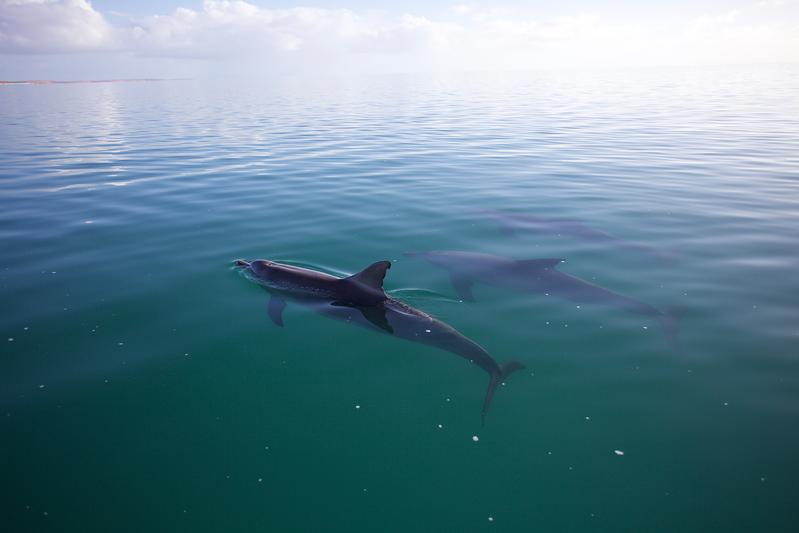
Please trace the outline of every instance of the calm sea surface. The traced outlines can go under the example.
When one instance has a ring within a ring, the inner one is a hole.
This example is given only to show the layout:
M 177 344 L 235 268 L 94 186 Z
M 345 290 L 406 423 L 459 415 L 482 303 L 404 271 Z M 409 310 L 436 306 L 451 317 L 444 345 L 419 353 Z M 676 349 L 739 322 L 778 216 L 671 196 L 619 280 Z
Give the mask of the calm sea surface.
M 399 76 L 328 82 L 238 83 L 193 81 L 115 84 L 0 87 L 0 529 L 5 532 L 51 531 L 500 532 L 794 532 L 799 527 L 799 67 L 444 76 Z M 280 329 L 267 316 L 267 294 L 230 266 L 235 258 L 269 258 L 343 275 L 385 258 L 394 262 L 385 282 L 388 293 L 439 318 L 486 348 L 499 362 L 517 358 L 527 366 L 498 390 L 484 427 L 479 423 L 486 373 L 450 353 L 337 322 L 290 302 Z M 421 250 L 475 251 L 518 259 L 563 258 L 560 270 L 647 303 L 678 319 L 680 333 L 669 343 L 657 320 L 608 307 L 477 284 L 476 303 L 460 302 L 445 271 L 403 252 Z M 615 239 L 565 232 L 503 231 L 483 210 L 573 220 Z

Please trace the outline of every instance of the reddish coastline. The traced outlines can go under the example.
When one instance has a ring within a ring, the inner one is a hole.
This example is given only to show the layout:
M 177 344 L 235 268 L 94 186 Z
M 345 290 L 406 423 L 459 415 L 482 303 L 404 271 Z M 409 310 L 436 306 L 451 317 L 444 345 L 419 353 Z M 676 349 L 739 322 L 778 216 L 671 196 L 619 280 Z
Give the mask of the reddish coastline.
M 174 81 L 183 80 L 187 80 L 187 78 L 170 79 L 152 78 L 144 78 L 140 79 L 115 79 L 93 80 L 0 80 L 0 85 L 38 85 L 61 84 L 106 83 L 119 83 L 142 82 Z

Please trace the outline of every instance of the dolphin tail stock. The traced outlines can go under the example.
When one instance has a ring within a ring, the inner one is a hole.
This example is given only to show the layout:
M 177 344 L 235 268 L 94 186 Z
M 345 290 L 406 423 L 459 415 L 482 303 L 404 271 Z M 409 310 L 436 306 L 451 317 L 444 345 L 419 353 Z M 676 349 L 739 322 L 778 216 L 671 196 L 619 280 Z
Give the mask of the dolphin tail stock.
M 525 368 L 523 364 L 515 360 L 511 360 L 499 365 L 495 371 L 491 373 L 489 382 L 484 401 L 481 417 L 481 422 L 484 427 L 485 424 L 485 418 L 491 401 L 498 385 L 504 381 L 509 375 L 518 370 Z

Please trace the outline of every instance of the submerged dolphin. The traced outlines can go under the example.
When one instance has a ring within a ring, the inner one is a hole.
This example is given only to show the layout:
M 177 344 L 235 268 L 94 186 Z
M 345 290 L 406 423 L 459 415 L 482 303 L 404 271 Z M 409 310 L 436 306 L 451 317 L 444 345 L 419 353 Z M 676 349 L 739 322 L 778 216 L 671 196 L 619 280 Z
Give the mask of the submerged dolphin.
M 578 220 L 558 217 L 550 217 L 506 212 L 495 210 L 480 210 L 480 215 L 495 222 L 505 234 L 512 235 L 522 232 L 548 236 L 564 237 L 583 241 L 600 243 L 623 249 L 641 252 L 665 260 L 673 260 L 673 252 L 626 240 L 597 229 L 588 226 Z
M 423 312 L 386 295 L 383 288 L 385 274 L 392 264 L 387 261 L 376 262 L 355 275 L 341 278 L 317 271 L 266 260 L 237 260 L 236 265 L 245 270 L 251 279 L 263 286 L 271 295 L 268 307 L 269 316 L 276 325 L 283 326 L 282 313 L 288 298 L 312 308 L 322 314 L 346 322 L 361 325 L 376 331 L 436 347 L 455 354 L 475 363 L 489 374 L 489 382 L 482 410 L 483 422 L 497 385 L 513 372 L 525 367 L 517 361 L 509 361 L 500 365 L 480 346 L 445 323 Z
M 557 270 L 557 266 L 563 259 L 541 259 L 519 260 L 479 253 L 452 251 L 431 251 L 429 252 L 409 252 L 405 255 L 420 257 L 437 266 L 443 267 L 448 271 L 455 290 L 463 300 L 475 302 L 471 286 L 476 282 L 480 282 L 498 287 L 534 293 L 551 295 L 579 303 L 606 305 L 641 315 L 656 318 L 660 323 L 668 340 L 673 343 L 676 333 L 676 322 L 673 316 L 645 303 L 612 291 Z

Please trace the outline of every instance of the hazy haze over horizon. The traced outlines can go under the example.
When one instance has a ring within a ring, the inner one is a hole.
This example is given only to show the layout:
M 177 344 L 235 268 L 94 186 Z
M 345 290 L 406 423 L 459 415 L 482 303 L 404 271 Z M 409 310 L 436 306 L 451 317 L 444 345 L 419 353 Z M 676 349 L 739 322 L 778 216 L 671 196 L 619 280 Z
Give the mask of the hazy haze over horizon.
M 60 0 L 0 0 L 0 79 L 58 79 L 225 76 L 267 78 L 271 76 L 302 73 L 341 74 L 400 72 L 429 72 L 683 65 L 709 65 L 799 62 L 799 2 L 787 0 L 725 2 L 702 0 L 695 2 L 678 1 L 663 5 L 651 2 L 612 1 L 608 2 L 564 1 L 553 7 L 542 2 L 404 3 L 399 7 L 386 3 L 317 1 L 304 5 L 287 1 L 269 2 L 173 0 L 162 2 Z

